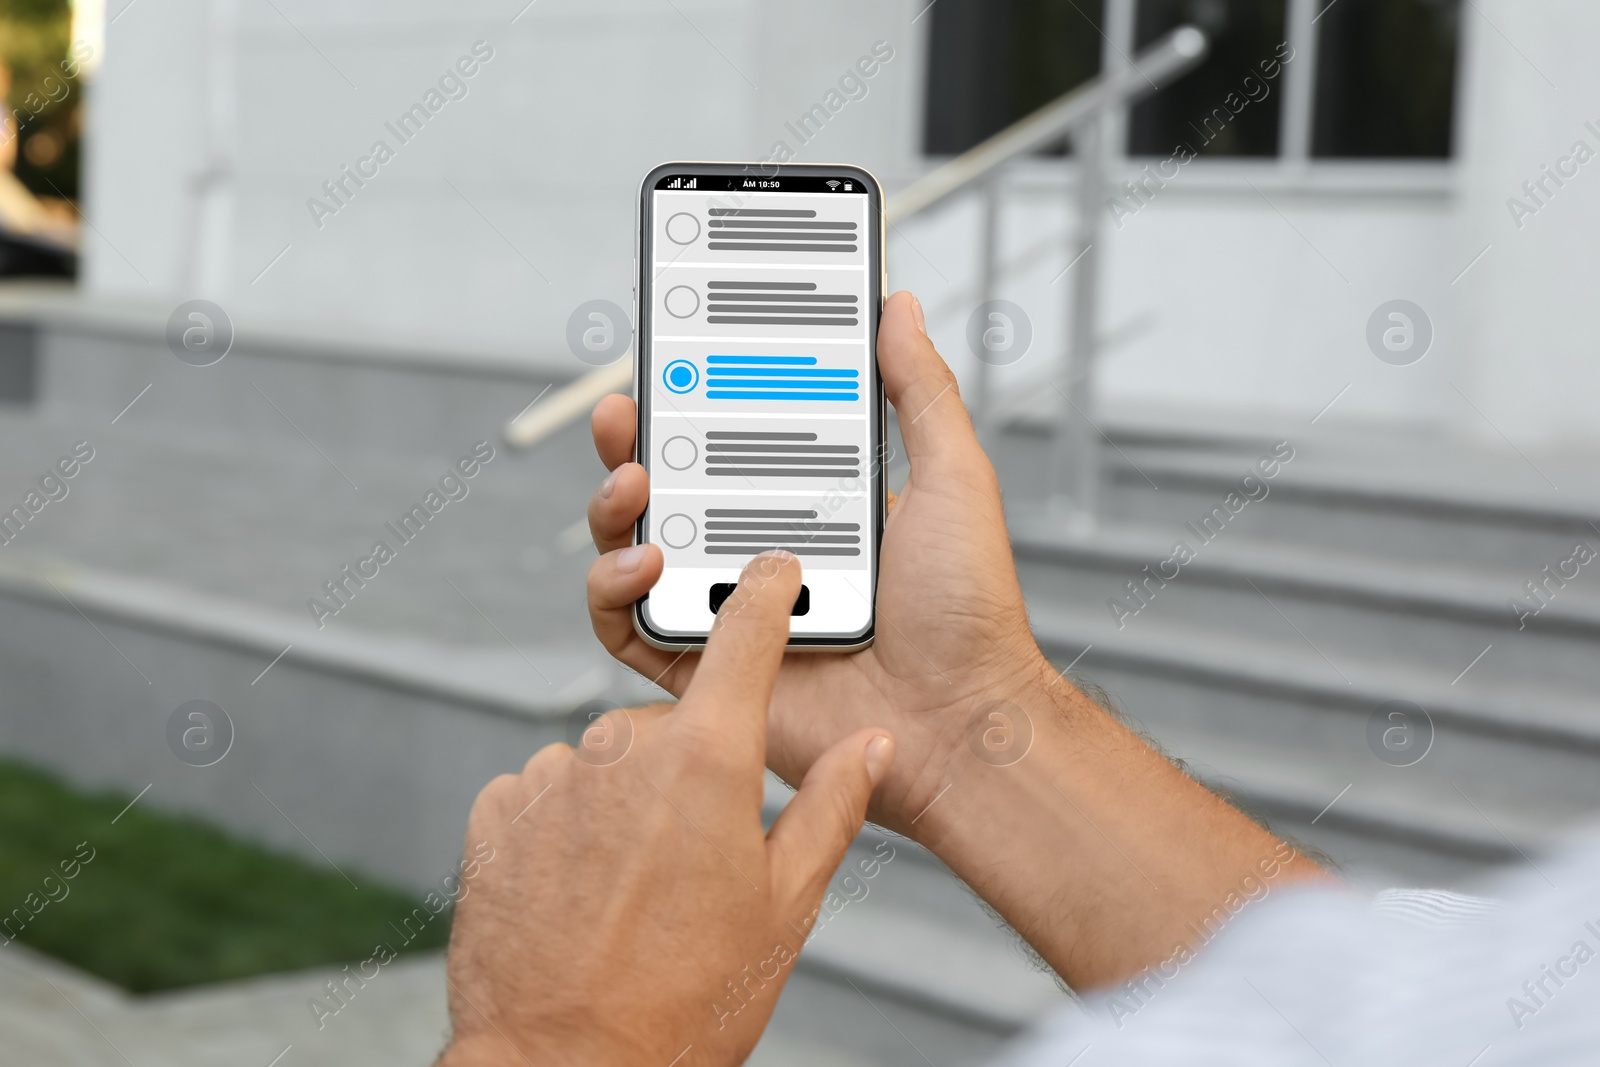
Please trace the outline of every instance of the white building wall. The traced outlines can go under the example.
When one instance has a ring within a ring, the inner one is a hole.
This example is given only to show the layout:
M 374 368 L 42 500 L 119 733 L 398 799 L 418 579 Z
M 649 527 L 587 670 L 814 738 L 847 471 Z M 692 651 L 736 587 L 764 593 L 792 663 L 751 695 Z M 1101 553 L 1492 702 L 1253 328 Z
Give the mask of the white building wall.
M 92 293 L 167 301 L 204 294 L 239 319 L 393 343 L 524 353 L 532 360 L 569 362 L 563 340 L 566 317 L 577 304 L 598 297 L 628 304 L 637 180 L 664 159 L 765 159 L 781 138 L 801 160 L 856 160 L 881 169 L 904 169 L 915 143 L 906 116 L 917 108 L 908 3 L 760 5 L 742 0 L 539 0 L 534 5 L 468 0 L 454 4 L 282 1 L 276 7 L 226 0 L 179 0 L 129 9 L 109 27 L 106 62 L 92 97 L 87 209 L 105 240 L 88 240 L 85 282 Z M 231 229 L 222 263 L 209 269 L 194 251 L 195 177 L 208 155 L 207 103 L 236 87 L 236 109 L 217 139 L 233 204 L 214 228 Z M 408 144 L 387 128 L 480 40 L 494 55 Z M 864 85 L 807 145 L 784 126 L 824 98 L 880 40 L 893 54 Z M 332 203 L 321 187 L 369 153 L 380 139 L 396 154 L 333 215 L 314 219 L 308 199 Z M 227 46 L 228 10 L 235 10 L 237 60 L 211 85 L 206 57 Z
M 1490 439 L 1503 434 L 1523 448 L 1600 441 L 1600 337 L 1594 327 L 1594 310 L 1600 294 L 1600 90 L 1600 68 L 1593 51 L 1600 38 L 1600 6 L 1589 0 L 1548 0 L 1537 5 L 1508 0 L 1475 0 L 1480 14 L 1470 20 L 1457 255 L 1465 262 L 1488 248 L 1481 262 L 1457 286 L 1456 314 L 1465 343 L 1462 386 L 1483 413 L 1464 411 L 1464 423 Z M 1560 186 L 1548 180 L 1539 205 L 1522 187 L 1569 156 L 1581 140 L 1595 156 Z M 1509 203 L 1514 197 L 1538 212 L 1515 219 Z
M 1100 400 L 1120 416 L 1187 410 L 1195 421 L 1239 426 L 1238 420 L 1306 425 L 1338 396 L 1320 425 L 1378 420 L 1438 429 L 1447 417 L 1441 398 L 1443 365 L 1435 356 L 1453 341 L 1443 320 L 1434 353 L 1413 367 L 1393 367 L 1376 359 L 1366 343 L 1366 322 L 1377 305 L 1398 298 L 1413 300 L 1438 318 L 1455 275 L 1452 178 L 1449 167 L 1330 167 L 1304 181 L 1272 164 L 1196 163 L 1119 229 L 1108 222 L 1104 236 L 1106 283 L 1101 317 Z M 1008 258 L 1022 268 L 1008 273 L 997 294 L 1027 312 L 1036 336 L 1028 356 L 997 374 L 1001 390 L 1043 409 L 1059 404 L 1059 395 L 1045 385 L 1066 336 L 1068 287 L 1066 229 L 1075 193 L 1057 165 L 1031 164 L 1013 181 L 1004 224 Z M 891 283 L 915 287 L 930 309 L 931 329 L 943 352 L 967 375 L 977 366 L 965 342 L 967 318 L 976 304 L 977 210 L 970 203 L 901 227 L 900 239 L 891 239 Z
M 293 0 L 171 0 L 128 7 L 109 28 L 105 64 L 91 94 L 85 287 L 94 294 L 169 302 L 199 294 L 219 301 L 242 323 L 404 346 L 509 354 L 569 367 L 563 328 L 573 307 L 597 297 L 628 305 L 636 181 L 665 158 L 768 158 L 780 142 L 802 162 L 858 161 L 898 187 L 928 165 L 919 157 L 927 5 L 919 0 L 836 0 L 798 5 L 733 0 L 469 0 L 453 3 Z M 1526 58 L 1468 10 L 1463 162 L 1459 167 L 1315 166 L 1299 177 L 1270 164 L 1197 163 L 1121 229 L 1108 232 L 1102 396 L 1115 411 L 1180 407 L 1221 420 L 1308 421 L 1339 395 L 1323 423 L 1375 419 L 1456 432 L 1494 434 L 1461 396 L 1465 393 L 1513 440 L 1600 436 L 1586 410 L 1600 371 L 1574 318 L 1600 280 L 1587 240 L 1600 218 L 1600 161 L 1518 232 L 1503 201 L 1600 118 L 1600 71 L 1583 57 L 1600 17 L 1584 0 L 1479 2 Z M 1059 281 L 1070 192 L 1056 165 L 1040 160 L 1012 177 L 1002 257 L 1012 265 L 1000 293 L 1027 308 L 1037 332 L 1033 354 L 1001 377 L 1013 387 L 1044 377 L 1062 342 L 1069 275 Z M 976 301 L 973 205 L 957 204 L 897 228 L 891 239 L 891 281 L 921 293 L 945 352 L 966 367 L 964 324 Z M 1378 304 L 1400 297 L 1422 305 L 1438 333 L 1428 358 L 1403 369 L 1379 362 L 1366 346 L 1366 321 Z M 412 142 L 402 146 L 385 129 L 480 40 L 495 54 Z M 306 202 L 382 137 L 396 156 L 319 228 Z M 798 136 L 797 120 L 834 90 L 847 100 L 819 135 Z M 894 56 L 858 89 L 844 76 L 882 40 Z M 207 211 L 195 210 L 206 158 L 225 164 Z M 1454 286 L 1451 280 L 1489 244 L 1493 250 Z M 236 55 L 224 44 L 236 19 Z

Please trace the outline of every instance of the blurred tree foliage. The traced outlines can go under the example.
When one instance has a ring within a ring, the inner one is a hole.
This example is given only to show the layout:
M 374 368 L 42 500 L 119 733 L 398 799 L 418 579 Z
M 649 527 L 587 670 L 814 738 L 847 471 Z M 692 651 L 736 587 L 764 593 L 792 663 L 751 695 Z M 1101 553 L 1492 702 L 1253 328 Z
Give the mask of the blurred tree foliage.
M 11 81 L 5 100 L 10 122 L 18 138 L 15 169 L 18 178 L 37 196 L 78 199 L 83 84 L 79 79 L 65 75 L 63 65 L 70 56 L 71 8 L 70 0 L 0 0 L 0 58 L 10 69 Z

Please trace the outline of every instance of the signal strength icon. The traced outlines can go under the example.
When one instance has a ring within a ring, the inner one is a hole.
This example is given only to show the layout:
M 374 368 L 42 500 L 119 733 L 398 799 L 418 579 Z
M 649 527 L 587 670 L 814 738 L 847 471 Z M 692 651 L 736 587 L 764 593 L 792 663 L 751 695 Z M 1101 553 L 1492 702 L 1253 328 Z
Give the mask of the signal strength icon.
M 837 180 L 829 180 L 825 183 L 830 190 L 836 190 L 841 186 L 841 182 Z
M 664 188 L 671 190 L 692 190 L 697 189 L 698 178 L 688 178 L 678 177 L 670 180 Z

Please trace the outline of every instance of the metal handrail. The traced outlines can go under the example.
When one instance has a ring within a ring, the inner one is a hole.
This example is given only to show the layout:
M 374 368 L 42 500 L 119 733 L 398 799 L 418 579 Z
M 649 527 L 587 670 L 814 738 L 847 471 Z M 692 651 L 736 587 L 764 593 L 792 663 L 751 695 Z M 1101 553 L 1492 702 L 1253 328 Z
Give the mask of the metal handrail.
M 1202 31 L 1185 25 L 1165 36 L 1136 58 L 1130 67 L 1110 77 L 1093 79 L 1060 97 L 960 155 L 888 199 L 886 213 L 892 222 L 913 216 L 990 177 L 993 172 L 1022 157 L 1057 144 L 1085 122 L 1099 115 L 1110 104 L 1132 103 L 1157 90 L 1159 80 L 1187 71 L 1203 59 L 1208 45 Z
M 891 224 L 922 213 L 975 186 L 989 182 L 997 172 L 1025 156 L 1059 143 L 1112 106 L 1133 103 L 1158 90 L 1158 82 L 1185 72 L 1201 62 L 1209 46 L 1203 32 L 1186 25 L 1166 35 L 1124 67 L 1109 76 L 1096 78 L 1069 92 L 946 163 L 888 198 L 884 213 Z M 624 357 L 567 384 L 516 417 L 504 428 L 507 445 L 529 448 L 582 416 L 604 395 L 632 387 L 632 359 Z

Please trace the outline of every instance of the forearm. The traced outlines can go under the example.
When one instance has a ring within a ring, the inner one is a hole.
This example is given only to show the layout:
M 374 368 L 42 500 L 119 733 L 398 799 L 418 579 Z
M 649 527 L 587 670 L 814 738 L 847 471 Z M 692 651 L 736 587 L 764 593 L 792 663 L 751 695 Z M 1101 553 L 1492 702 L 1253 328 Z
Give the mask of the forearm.
M 1038 682 L 1009 699 L 1031 722 L 1033 737 L 1025 756 L 1006 766 L 983 760 L 963 745 L 945 765 L 950 788 L 907 828 L 981 895 L 1076 989 L 1104 987 L 1205 941 L 1244 903 L 1292 882 L 1328 877 L 1327 873 L 1177 769 L 1099 706 L 1055 675 L 1041 659 Z

